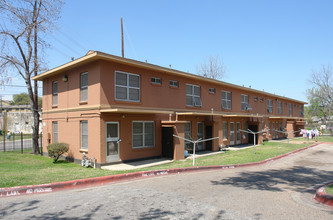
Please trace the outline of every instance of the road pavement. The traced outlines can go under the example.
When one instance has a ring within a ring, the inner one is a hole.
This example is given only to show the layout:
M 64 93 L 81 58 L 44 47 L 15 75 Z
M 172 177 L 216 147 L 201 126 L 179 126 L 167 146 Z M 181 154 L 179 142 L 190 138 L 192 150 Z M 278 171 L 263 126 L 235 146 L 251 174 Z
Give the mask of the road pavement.
M 333 219 L 333 209 L 317 202 L 313 199 L 316 187 L 325 182 L 333 179 L 333 144 L 322 144 L 315 147 L 264 165 L 232 169 L 198 172 L 155 177 L 95 187 L 62 191 L 52 193 L 4 198 L 0 198 L 0 219 L 325 219 Z

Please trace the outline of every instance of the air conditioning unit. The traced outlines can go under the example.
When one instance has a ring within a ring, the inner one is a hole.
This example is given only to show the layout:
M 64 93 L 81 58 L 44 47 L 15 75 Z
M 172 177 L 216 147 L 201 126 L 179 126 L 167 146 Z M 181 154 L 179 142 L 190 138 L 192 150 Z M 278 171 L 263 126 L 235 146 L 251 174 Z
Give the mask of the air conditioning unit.
M 248 103 L 245 107 L 245 110 L 248 111 L 252 110 L 252 108 Z

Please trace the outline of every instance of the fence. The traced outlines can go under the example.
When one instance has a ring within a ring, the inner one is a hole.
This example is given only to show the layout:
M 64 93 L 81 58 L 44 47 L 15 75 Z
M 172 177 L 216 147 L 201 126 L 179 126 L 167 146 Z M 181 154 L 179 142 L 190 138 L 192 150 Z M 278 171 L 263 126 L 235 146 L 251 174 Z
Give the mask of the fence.
M 30 153 L 29 149 L 32 150 L 32 134 L 16 133 L 12 133 L 9 135 L 4 134 L 0 135 L 0 152 L 9 152 L 7 151 L 21 153 L 28 152 Z M 38 140 L 41 154 L 43 154 L 42 143 L 42 134 L 40 134 Z

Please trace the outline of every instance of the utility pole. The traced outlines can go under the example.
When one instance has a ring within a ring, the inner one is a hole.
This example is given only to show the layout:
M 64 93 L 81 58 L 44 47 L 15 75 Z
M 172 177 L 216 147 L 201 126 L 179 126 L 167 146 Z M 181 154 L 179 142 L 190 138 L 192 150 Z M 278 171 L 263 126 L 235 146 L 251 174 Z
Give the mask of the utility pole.
M 122 56 L 124 59 L 124 46 L 123 31 L 123 20 L 121 17 L 121 36 L 122 50 Z

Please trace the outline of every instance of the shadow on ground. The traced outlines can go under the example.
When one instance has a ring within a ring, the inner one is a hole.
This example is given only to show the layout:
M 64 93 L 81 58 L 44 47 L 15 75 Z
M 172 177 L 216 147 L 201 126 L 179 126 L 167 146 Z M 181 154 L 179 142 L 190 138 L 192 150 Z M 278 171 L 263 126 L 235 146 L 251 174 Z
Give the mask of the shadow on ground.
M 320 184 L 329 180 L 333 178 L 333 171 L 327 171 L 319 170 L 314 168 L 310 168 L 298 166 L 295 166 L 289 169 L 274 170 L 270 170 L 250 172 L 241 172 L 239 176 L 222 179 L 218 181 L 210 181 L 214 185 L 230 185 L 247 189 L 256 190 L 262 190 L 273 191 L 278 192 L 287 190 L 302 191 L 314 191 L 314 189 L 309 190 L 309 188 L 313 188 L 316 184 Z

